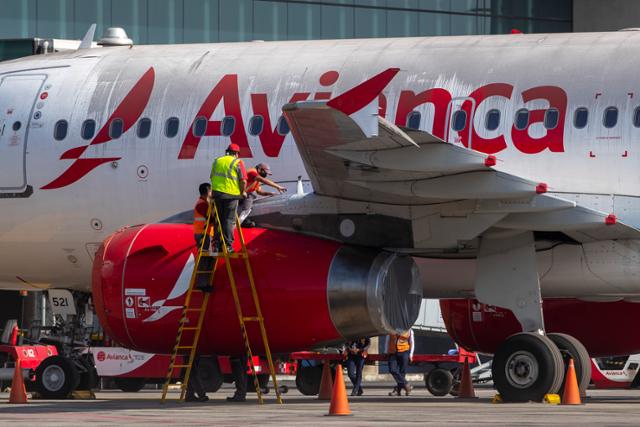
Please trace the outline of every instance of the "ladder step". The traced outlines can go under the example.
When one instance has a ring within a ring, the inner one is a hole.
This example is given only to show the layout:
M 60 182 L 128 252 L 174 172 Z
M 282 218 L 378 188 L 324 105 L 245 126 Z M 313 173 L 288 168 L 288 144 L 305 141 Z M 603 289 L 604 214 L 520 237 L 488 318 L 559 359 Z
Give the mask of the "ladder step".
M 243 321 L 259 321 L 264 320 L 260 317 L 243 317 Z
M 212 257 L 217 258 L 227 258 L 225 257 L 237 259 L 238 258 L 246 258 L 249 256 L 244 253 L 240 252 L 236 252 L 230 253 L 226 256 L 223 252 L 214 252 L 216 253 L 212 253 Z
M 199 328 L 197 327 L 184 327 L 182 328 L 183 332 L 185 330 L 196 330 Z
M 193 345 L 189 346 L 177 346 L 175 347 L 176 351 L 178 349 L 191 349 L 195 347 L 196 346 Z
M 186 364 L 182 364 L 180 365 L 175 365 L 173 366 L 174 370 L 176 368 L 184 368 L 192 366 L 188 364 L 184 365 Z
M 197 308 L 186 308 L 185 311 L 201 311 L 204 309 L 201 307 Z

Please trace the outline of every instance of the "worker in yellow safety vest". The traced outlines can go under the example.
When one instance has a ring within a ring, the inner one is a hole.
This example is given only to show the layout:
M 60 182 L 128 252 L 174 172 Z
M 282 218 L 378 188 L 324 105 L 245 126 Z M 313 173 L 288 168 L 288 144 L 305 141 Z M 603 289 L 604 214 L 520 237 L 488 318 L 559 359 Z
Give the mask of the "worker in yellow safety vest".
M 408 396 L 413 388 L 407 381 L 405 375 L 408 366 L 413 357 L 414 345 L 414 332 L 410 329 L 400 334 L 392 334 L 387 336 L 385 347 L 387 349 L 389 374 L 390 373 L 396 382 L 396 387 L 388 394 L 391 396 L 395 395 L 400 396 L 403 389 Z
M 233 252 L 232 246 L 234 239 L 235 224 L 238 205 L 239 201 L 247 197 L 246 191 L 247 175 L 243 161 L 238 158 L 240 149 L 237 144 L 232 143 L 228 147 L 224 156 L 219 157 L 214 160 L 211 171 L 211 182 L 214 204 L 217 208 L 221 227 L 221 232 L 215 232 L 214 241 L 216 253 L 222 251 L 222 237 L 229 252 Z M 214 220 L 214 227 L 217 231 L 218 223 Z

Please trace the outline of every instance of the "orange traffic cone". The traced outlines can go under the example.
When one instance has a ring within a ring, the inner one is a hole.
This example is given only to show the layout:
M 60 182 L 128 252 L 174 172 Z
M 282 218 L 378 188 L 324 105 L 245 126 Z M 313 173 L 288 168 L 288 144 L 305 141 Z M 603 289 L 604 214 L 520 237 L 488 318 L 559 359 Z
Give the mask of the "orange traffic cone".
M 16 359 L 15 368 L 11 388 L 9 403 L 27 403 L 27 396 L 25 387 L 23 377 L 21 366 L 20 359 Z
M 343 376 L 342 367 L 339 363 L 336 368 L 336 374 L 332 392 L 332 396 L 328 416 L 340 416 L 351 415 Z
M 469 359 L 465 358 L 464 366 L 463 367 L 462 376 L 459 388 L 458 398 L 476 398 L 476 397 L 472 382 L 470 369 L 468 360 Z
M 318 400 L 331 400 L 332 397 L 333 383 L 329 361 L 325 361 L 323 365 L 322 375 L 318 397 Z
M 581 404 L 581 401 L 575 369 L 574 360 L 570 358 L 568 369 L 565 380 L 565 386 L 563 391 L 562 400 L 562 405 L 577 405 Z

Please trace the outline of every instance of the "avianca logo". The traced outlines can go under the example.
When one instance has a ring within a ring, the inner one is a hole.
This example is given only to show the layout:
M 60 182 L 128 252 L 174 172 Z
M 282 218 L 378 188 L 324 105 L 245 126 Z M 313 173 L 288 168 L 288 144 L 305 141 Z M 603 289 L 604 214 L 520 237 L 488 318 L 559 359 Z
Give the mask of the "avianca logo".
M 98 158 L 81 158 L 89 146 L 101 144 L 112 141 L 109 130 L 114 120 L 122 120 L 122 130 L 123 134 L 135 124 L 148 104 L 154 84 L 155 74 L 152 66 L 139 80 L 121 102 L 98 133 L 89 144 L 71 149 L 62 154 L 60 160 L 76 159 L 59 177 L 41 188 L 45 190 L 61 188 L 74 183 L 102 164 L 120 160 L 122 157 Z
M 567 94 L 562 88 L 555 86 L 537 86 L 516 94 L 512 85 L 505 83 L 491 83 L 473 90 L 465 99 L 460 108 L 468 118 L 463 129 L 456 132 L 460 143 L 482 153 L 493 154 L 509 148 L 508 139 L 515 148 L 524 154 L 535 154 L 548 150 L 552 152 L 563 152 L 564 125 L 567 108 Z M 238 75 L 229 73 L 220 79 L 207 96 L 191 122 L 178 154 L 178 159 L 185 160 L 194 158 L 202 137 L 213 136 L 222 136 L 222 121 L 210 119 L 217 107 L 222 105 L 225 116 L 233 117 L 238 125 L 230 136 L 231 141 L 241 147 L 241 157 L 254 157 L 248 141 L 241 109 Z M 131 128 L 141 116 L 149 101 L 154 84 L 155 74 L 152 66 L 140 79 L 123 99 L 96 136 L 89 144 L 71 149 L 61 155 L 61 160 L 74 160 L 68 169 L 42 189 L 47 190 L 65 187 L 76 182 L 102 164 L 119 161 L 122 157 L 96 158 L 82 158 L 88 147 L 112 141 L 109 132 L 113 120 L 122 120 L 122 135 Z M 552 129 L 546 129 L 544 136 L 532 137 L 529 132 L 531 126 L 541 125 L 544 121 L 545 109 L 528 110 L 528 119 L 525 127 L 517 127 L 514 122 L 509 132 L 503 132 L 491 137 L 483 137 L 473 125 L 475 113 L 482 102 L 496 97 L 524 104 L 536 101 L 543 101 L 558 112 L 558 124 Z M 451 106 L 455 98 L 447 89 L 435 87 L 417 93 L 412 90 L 401 90 L 396 98 L 394 123 L 399 126 L 406 126 L 410 115 L 415 111 L 425 110 L 430 105 L 433 109 L 431 133 L 444 140 L 450 124 Z M 390 68 L 330 101 L 329 105 L 349 115 L 357 111 L 354 106 L 363 108 L 378 96 L 379 114 L 382 118 L 387 116 L 387 97 L 382 92 L 398 72 L 397 68 Z M 251 93 L 250 97 L 253 114 L 263 118 L 263 131 L 258 135 L 264 154 L 268 157 L 278 157 L 285 139 L 270 120 L 268 95 L 264 93 Z M 333 93 L 327 89 L 339 79 L 338 71 L 327 71 L 319 77 L 319 84 L 326 89 L 313 93 L 313 100 L 329 100 Z M 204 136 L 196 136 L 192 131 L 195 121 L 204 117 L 207 121 Z M 295 92 L 289 99 L 290 103 L 308 100 L 312 94 L 308 92 Z M 330 104 L 341 98 L 345 109 Z M 420 128 L 429 128 L 425 122 Z

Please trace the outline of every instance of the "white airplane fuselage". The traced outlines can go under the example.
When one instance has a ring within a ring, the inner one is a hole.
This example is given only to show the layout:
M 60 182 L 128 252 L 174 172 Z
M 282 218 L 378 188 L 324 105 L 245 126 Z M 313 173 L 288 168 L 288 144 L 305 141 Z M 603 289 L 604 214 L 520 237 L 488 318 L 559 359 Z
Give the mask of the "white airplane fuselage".
M 0 64 L 0 287 L 5 289 L 64 288 L 89 291 L 94 250 L 109 234 L 126 225 L 159 221 L 191 208 L 197 197 L 197 185 L 208 180 L 211 164 L 231 141 L 241 145 L 246 166 L 268 161 L 276 181 L 285 182 L 293 190 L 297 176 L 307 176 L 291 135 L 281 136 L 276 129 L 283 105 L 300 100 L 327 99 L 344 92 L 384 69 L 397 66 L 401 70 L 384 92 L 379 114 L 404 127 L 411 112 L 419 112 L 418 127 L 449 142 L 494 155 L 504 171 L 548 184 L 549 192 L 613 215 L 628 224 L 640 229 L 640 127 L 634 126 L 635 109 L 640 105 L 640 32 L 613 33 L 447 37 L 323 41 L 269 42 L 159 46 L 110 47 L 21 59 Z M 554 282 L 543 282 L 543 294 L 557 283 L 567 283 L 573 295 L 606 294 L 607 277 L 587 281 L 567 270 Z M 614 287 L 623 294 L 640 295 L 636 268 L 615 272 Z M 455 113 L 462 109 L 473 119 L 459 131 L 452 130 Z M 579 129 L 573 122 L 577 108 L 588 109 L 587 125 Z M 258 135 L 251 135 L 252 116 L 263 115 L 264 130 Z M 138 138 L 138 125 L 143 118 L 152 120 L 149 137 Z M 529 121 L 522 130 L 515 122 L 518 110 L 529 109 Z M 96 121 L 95 133 L 85 140 L 81 137 L 86 119 Z M 115 119 L 122 119 L 123 133 L 118 139 L 108 135 Z M 489 110 L 499 110 L 498 128 L 487 129 Z M 53 133 L 62 119 L 69 124 L 65 137 L 56 140 Z M 199 117 L 206 119 L 206 134 L 198 138 L 195 121 Z M 180 120 L 176 136 L 167 136 L 169 118 Z M 616 107 L 617 122 L 611 127 L 611 109 L 606 127 L 603 121 L 605 110 Z M 235 126 L 231 136 L 222 135 L 229 120 L 221 124 L 224 117 L 233 117 Z M 638 255 L 636 242 L 629 242 L 631 258 Z M 443 264 L 426 260 L 425 269 Z

